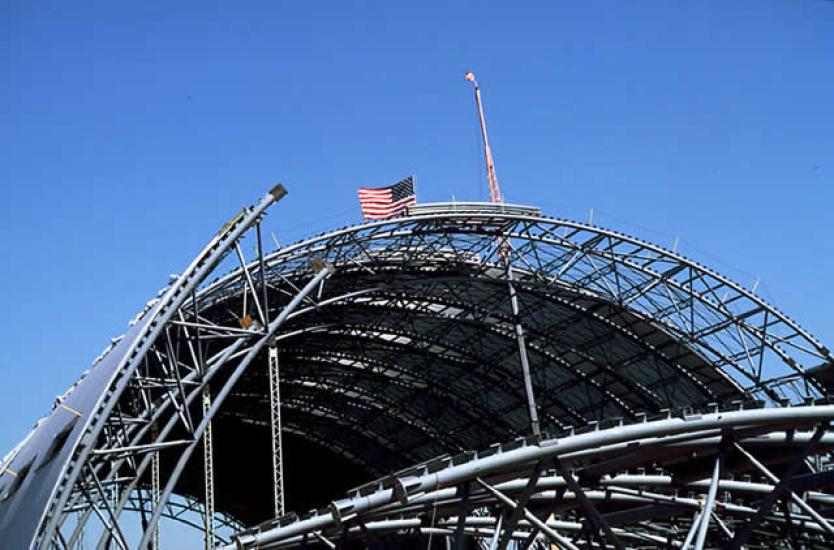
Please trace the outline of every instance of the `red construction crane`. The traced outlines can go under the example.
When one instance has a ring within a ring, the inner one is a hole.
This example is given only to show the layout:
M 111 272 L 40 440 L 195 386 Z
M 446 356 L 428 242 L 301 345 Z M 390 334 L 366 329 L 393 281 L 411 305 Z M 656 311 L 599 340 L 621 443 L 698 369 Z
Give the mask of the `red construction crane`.
M 499 203 L 503 202 L 498 182 L 491 151 L 489 144 L 479 86 L 475 77 L 474 73 L 470 71 L 466 73 L 465 78 L 474 84 L 474 92 L 479 114 L 481 130 L 484 145 L 485 157 L 490 194 L 490 201 L 493 203 Z

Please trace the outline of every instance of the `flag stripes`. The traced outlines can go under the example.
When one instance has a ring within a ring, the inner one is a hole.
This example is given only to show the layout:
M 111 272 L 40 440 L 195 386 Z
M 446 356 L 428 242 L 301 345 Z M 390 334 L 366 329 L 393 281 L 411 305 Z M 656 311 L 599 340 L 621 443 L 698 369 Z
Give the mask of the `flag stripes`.
M 359 188 L 358 193 L 362 214 L 365 219 L 386 219 L 401 214 L 410 206 L 416 204 L 416 199 L 412 176 L 390 186 L 379 188 Z

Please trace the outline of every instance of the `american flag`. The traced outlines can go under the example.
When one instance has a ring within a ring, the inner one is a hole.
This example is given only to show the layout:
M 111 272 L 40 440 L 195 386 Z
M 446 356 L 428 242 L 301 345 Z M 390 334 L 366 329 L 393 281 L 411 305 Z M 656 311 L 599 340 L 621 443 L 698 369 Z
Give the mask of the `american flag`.
M 361 208 L 364 219 L 386 219 L 401 214 L 409 206 L 416 204 L 416 197 L 414 189 L 413 177 L 411 176 L 395 184 L 380 188 L 360 188 L 358 192 Z

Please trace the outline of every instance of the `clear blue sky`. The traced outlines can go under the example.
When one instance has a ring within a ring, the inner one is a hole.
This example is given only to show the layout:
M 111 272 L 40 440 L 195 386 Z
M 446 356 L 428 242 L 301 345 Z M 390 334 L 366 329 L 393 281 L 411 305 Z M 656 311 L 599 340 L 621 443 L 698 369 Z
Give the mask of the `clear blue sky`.
M 518 3 L 380 2 L 239 2 L 0 2 L 0 247 L 4 257 L 0 274 L 0 455 L 13 445 L 167 279 L 167 273 L 180 271 L 223 222 L 278 181 L 285 181 L 291 195 L 273 210 L 268 222 L 285 242 L 359 218 L 354 191 L 360 184 L 387 184 L 415 171 L 422 201 L 487 197 L 475 113 L 464 71 L 475 70 L 483 88 L 499 178 L 508 200 L 539 205 L 552 215 L 585 219 L 593 206 L 595 222 L 670 246 L 680 236 L 679 250 L 750 286 L 760 276 L 762 293 L 825 342 L 834 346 L 832 210 L 834 203 L 834 2 L 822 0 L 669 2 L 657 0 Z

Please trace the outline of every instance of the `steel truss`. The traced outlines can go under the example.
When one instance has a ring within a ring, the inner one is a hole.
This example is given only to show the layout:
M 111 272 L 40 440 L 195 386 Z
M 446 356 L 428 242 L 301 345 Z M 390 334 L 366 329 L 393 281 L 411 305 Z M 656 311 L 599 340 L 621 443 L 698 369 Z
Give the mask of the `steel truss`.
M 441 458 L 357 488 L 346 497 L 300 518 L 292 513 L 239 534 L 223 549 L 300 547 L 315 538 L 336 542 L 352 539 L 370 542 L 391 535 L 408 536 L 434 534 L 448 539 L 449 547 L 460 548 L 462 538 L 480 539 L 491 548 L 505 548 L 511 539 L 522 545 L 538 544 L 570 549 L 659 545 L 677 548 L 738 548 L 749 543 L 754 531 L 757 546 L 828 548 L 834 541 L 834 493 L 814 490 L 834 485 L 834 471 L 827 462 L 822 469 L 813 465 L 810 456 L 827 454 L 834 446 L 834 434 L 827 429 L 834 416 L 834 405 L 817 406 L 739 410 L 679 416 L 552 438 L 531 437 L 477 453 Z M 768 461 L 782 472 L 779 478 L 768 469 Z
M 571 291 L 626 307 L 659 324 L 680 343 L 691 346 L 710 360 L 710 368 L 726 371 L 749 395 L 769 400 L 787 399 L 794 403 L 819 394 L 818 384 L 804 373 L 808 369 L 833 362 L 831 352 L 790 319 L 735 283 L 677 254 L 622 234 L 570 221 L 542 217 L 536 209 L 478 204 L 469 206 L 459 204 L 416 207 L 408 217 L 343 229 L 288 247 L 267 258 L 267 268 L 283 273 L 291 272 L 295 266 L 304 265 L 314 254 L 345 270 L 376 273 L 405 268 L 411 263 L 467 265 L 466 276 L 492 282 L 505 280 L 497 269 L 501 262 L 493 240 L 496 233 L 506 234 L 511 245 L 516 285 L 531 293 L 541 293 L 558 300 L 561 290 L 576 307 L 582 302 Z M 233 273 L 216 284 L 212 291 L 221 294 L 239 286 L 239 274 Z M 390 296 L 389 308 L 402 307 L 404 301 Z M 484 304 L 460 303 L 458 307 L 479 308 Z M 444 305 L 449 311 L 454 307 L 452 295 Z M 603 307 L 596 301 L 590 315 Z
M 467 453 L 422 464 L 423 476 L 397 475 L 360 500 L 373 503 L 368 509 L 330 510 L 296 522 L 286 519 L 239 537 L 240 544 L 297 545 L 301 542 L 408 530 L 485 539 L 502 548 L 513 538 L 528 546 L 546 540 L 568 548 L 584 537 L 591 546 L 668 542 L 691 535 L 691 545 L 785 534 L 812 545 L 829 534 L 828 494 L 807 492 L 828 480 L 820 465 L 834 442 L 825 430 L 831 406 L 782 407 L 818 401 L 828 393 L 824 375 L 834 363 L 831 352 L 786 316 L 737 284 L 679 255 L 631 237 L 589 225 L 544 217 L 534 208 L 486 204 L 420 205 L 401 218 L 345 228 L 266 254 L 261 242 L 261 220 L 267 209 L 286 192 L 280 186 L 229 222 L 180 276 L 132 322 L 131 328 L 66 395 L 0 467 L 0 530 L 12 518 L 18 544 L 73 548 L 91 520 L 103 529 L 97 547 L 130 546 L 119 523 L 130 509 L 141 517 L 141 548 L 155 544 L 159 518 L 168 515 L 184 470 L 201 470 L 205 494 L 199 495 L 207 546 L 215 544 L 214 476 L 212 448 L 212 420 L 224 417 L 271 428 L 279 452 L 281 432 L 297 434 L 347 457 L 378 476 L 449 453 Z M 596 460 L 618 465 L 605 474 L 620 481 L 637 467 L 653 472 L 695 452 L 712 460 L 705 477 L 680 482 L 680 474 L 648 473 L 631 485 L 607 482 Z M 647 415 L 666 417 L 674 407 L 700 408 L 734 402 L 734 408 L 767 405 L 765 409 L 647 422 Z M 545 438 L 476 454 L 467 451 L 530 433 L 531 423 Z M 759 450 L 798 451 L 793 470 L 774 469 L 773 453 L 760 457 Z M 743 456 L 756 480 L 740 482 L 726 464 Z M 267 359 L 267 348 L 281 352 L 280 400 Z M 281 459 L 273 460 L 276 510 L 283 509 Z M 429 506 L 437 524 L 413 526 Z M 623 452 L 635 443 L 650 451 L 638 458 Z M 495 244 L 509 243 L 505 259 Z M 545 434 L 568 430 L 555 440 Z
M 517 314 L 507 299 L 507 277 L 513 275 L 521 302 L 521 314 L 538 392 L 544 393 L 537 405 L 548 429 L 583 425 L 588 422 L 657 413 L 670 406 L 758 398 L 777 406 L 822 397 L 828 392 L 807 369 L 831 364 L 830 352 L 789 319 L 737 285 L 673 253 L 623 235 L 571 222 L 544 218 L 535 209 L 481 205 L 417 207 L 406 218 L 339 230 L 281 250 L 265 259 L 270 280 L 291 280 L 293 271 L 317 254 L 339 269 L 332 283 L 346 298 L 300 323 L 293 323 L 281 337 L 289 384 L 304 388 L 286 399 L 287 425 L 300 427 L 325 414 L 333 419 L 324 438 L 333 449 L 342 450 L 337 437 L 347 427 L 360 425 L 362 434 L 373 433 L 387 453 L 403 460 L 380 465 L 378 455 L 365 458 L 367 466 L 380 472 L 456 448 L 476 448 L 489 442 L 474 435 L 480 428 L 494 439 L 528 433 L 518 400 L 523 384 L 513 347 Z M 414 418 L 409 406 L 418 400 L 454 410 L 460 421 L 430 433 Z M 206 291 L 221 303 L 237 294 L 241 276 L 233 272 Z M 494 239 L 497 233 L 510 235 L 512 268 L 503 274 Z M 384 405 L 389 424 L 369 429 L 368 422 L 381 424 L 374 405 L 385 401 L 379 395 L 391 395 L 397 406 Z M 484 385 L 494 394 L 507 387 L 502 411 L 485 402 Z M 335 395 L 344 400 L 335 411 L 327 401 Z M 453 439 L 458 445 L 434 445 L 440 438 Z M 414 444 L 403 444 L 405 430 L 413 433 Z M 292 364 L 317 367 L 303 373 Z M 578 326 L 588 330 L 576 336 L 569 334 Z M 441 361 L 445 369 L 426 368 Z
M 61 443 L 72 436 L 78 442 L 54 488 L 34 544 L 73 547 L 91 517 L 97 517 L 104 528 L 99 546 L 128 546 L 119 522 L 120 515 L 138 495 L 144 536 L 139 545 L 146 546 L 157 539 L 156 524 L 165 511 L 180 473 L 195 447 L 204 443 L 206 472 L 204 526 L 207 532 L 207 546 L 214 547 L 212 528 L 215 518 L 212 501 L 211 440 L 211 421 L 234 383 L 303 298 L 322 284 L 331 271 L 323 263 L 294 298 L 272 313 L 262 307 L 259 298 L 266 286 L 262 275 L 258 286 L 251 277 L 239 243 L 253 227 L 260 234 L 260 219 L 267 208 L 286 193 L 280 184 L 255 206 L 243 210 L 221 230 L 181 276 L 175 276 L 160 298 L 152 302 L 134 321 L 128 337 L 114 343 L 87 374 L 57 402 L 54 412 L 37 427 L 45 431 L 44 424 L 58 424 L 63 411 L 70 411 L 76 416 L 54 438 Z M 226 317 L 226 324 L 203 318 L 197 289 L 233 249 L 236 253 L 248 284 L 242 309 Z M 174 468 L 158 493 L 160 455 L 173 461 Z M 28 458 L 29 462 L 42 458 L 45 467 L 61 452 L 67 452 L 66 446 L 51 448 L 47 455 Z M 3 465 L 4 474 L 15 460 L 24 458 L 29 450 L 24 444 Z M 226 383 L 211 400 L 210 383 L 218 373 Z M 60 531 L 69 514 L 79 515 L 70 533 Z M 198 396 L 202 398 L 203 418 L 194 418 L 192 406 Z M 88 388 L 101 387 L 98 403 L 89 401 Z M 149 495 L 140 489 L 145 483 L 153 486 Z M 257 254 L 263 258 L 260 237 Z M 15 496 L 6 491 L 5 500 Z

